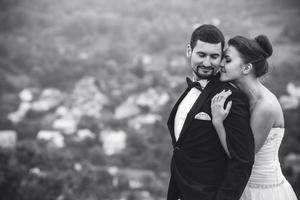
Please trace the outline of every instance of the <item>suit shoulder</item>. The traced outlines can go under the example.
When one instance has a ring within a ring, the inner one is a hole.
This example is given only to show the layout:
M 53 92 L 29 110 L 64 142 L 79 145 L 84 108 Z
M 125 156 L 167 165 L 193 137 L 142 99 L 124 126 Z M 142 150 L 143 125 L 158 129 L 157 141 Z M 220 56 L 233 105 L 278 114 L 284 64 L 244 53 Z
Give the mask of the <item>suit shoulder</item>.
M 234 84 L 230 82 L 219 82 L 218 92 L 219 90 L 219 92 L 223 90 L 228 91 L 226 90 L 231 90 L 232 94 L 231 93 L 231 97 L 235 97 L 241 99 L 247 100 L 247 101 L 249 100 L 247 95 L 238 87 Z
M 221 80 L 218 84 L 219 91 L 220 90 L 225 90 L 223 89 L 227 90 L 231 90 L 233 92 L 237 92 L 241 91 L 236 85 L 230 82 L 221 82 Z

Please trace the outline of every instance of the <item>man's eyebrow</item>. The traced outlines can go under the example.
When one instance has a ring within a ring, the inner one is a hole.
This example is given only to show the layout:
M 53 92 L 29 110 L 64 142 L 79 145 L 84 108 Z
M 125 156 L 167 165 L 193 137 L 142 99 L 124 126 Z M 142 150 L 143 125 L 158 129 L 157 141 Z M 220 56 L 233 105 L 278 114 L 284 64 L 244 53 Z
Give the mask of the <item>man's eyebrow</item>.
M 214 55 L 220 55 L 220 53 L 207 53 L 203 51 L 199 50 L 199 51 L 196 52 L 199 53 L 200 53 Z
M 214 53 L 210 55 L 214 56 L 220 56 L 222 54 L 218 53 Z
M 218 53 L 214 53 L 210 54 L 202 51 L 200 50 L 195 53 L 200 54 L 201 54 L 213 56 L 219 56 L 222 54 Z

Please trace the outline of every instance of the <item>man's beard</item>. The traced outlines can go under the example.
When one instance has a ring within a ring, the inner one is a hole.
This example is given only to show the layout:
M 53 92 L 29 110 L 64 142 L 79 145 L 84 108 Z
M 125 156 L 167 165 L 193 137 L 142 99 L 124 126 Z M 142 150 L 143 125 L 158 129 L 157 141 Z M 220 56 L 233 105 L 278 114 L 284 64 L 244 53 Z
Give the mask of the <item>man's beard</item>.
M 196 67 L 196 71 L 192 66 L 193 73 L 194 72 L 197 77 L 197 79 L 206 79 L 211 80 L 214 76 L 215 78 L 215 75 L 219 72 L 216 70 L 214 70 L 218 67 L 210 67 L 213 68 L 213 72 L 209 75 L 205 75 L 201 74 L 197 71 L 200 71 L 198 70 L 201 66 L 202 65 L 197 65 Z

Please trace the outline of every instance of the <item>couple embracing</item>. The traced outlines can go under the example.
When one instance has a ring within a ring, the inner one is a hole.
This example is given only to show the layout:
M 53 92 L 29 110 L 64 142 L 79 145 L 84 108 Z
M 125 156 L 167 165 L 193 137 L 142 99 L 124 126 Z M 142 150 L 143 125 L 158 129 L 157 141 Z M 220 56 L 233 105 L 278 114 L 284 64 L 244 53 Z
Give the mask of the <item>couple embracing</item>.
M 265 87 L 258 79 L 269 71 L 267 59 L 273 54 L 272 46 L 267 37 L 263 35 L 259 35 L 254 39 L 238 36 L 231 38 L 228 42 L 227 47 L 224 52 L 225 40 L 223 34 L 218 28 L 212 25 L 202 25 L 194 30 L 186 52 L 189 59 L 193 75 L 191 79 L 187 78 L 187 88 L 179 98 L 172 110 L 167 124 L 170 132 L 173 146 L 173 154 L 171 162 L 171 176 L 168 191 L 168 200 L 285 200 L 296 200 L 297 198 L 291 186 L 282 174 L 278 157 L 278 150 L 284 134 L 284 122 L 283 113 L 276 96 Z

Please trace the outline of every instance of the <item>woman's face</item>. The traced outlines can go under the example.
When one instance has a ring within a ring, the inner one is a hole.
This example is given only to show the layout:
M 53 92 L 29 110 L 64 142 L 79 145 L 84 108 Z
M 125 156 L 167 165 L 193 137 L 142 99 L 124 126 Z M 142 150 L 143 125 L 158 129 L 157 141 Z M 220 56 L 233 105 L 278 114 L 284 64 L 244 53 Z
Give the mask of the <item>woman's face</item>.
M 230 46 L 226 49 L 225 53 L 220 69 L 221 74 L 220 79 L 222 81 L 235 81 L 239 80 L 243 76 L 242 72 L 244 63 L 243 62 L 242 58 L 240 57 L 239 53 L 235 47 L 231 46 Z

